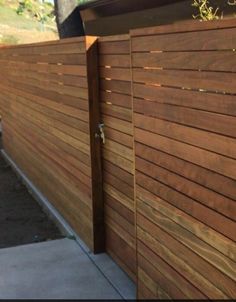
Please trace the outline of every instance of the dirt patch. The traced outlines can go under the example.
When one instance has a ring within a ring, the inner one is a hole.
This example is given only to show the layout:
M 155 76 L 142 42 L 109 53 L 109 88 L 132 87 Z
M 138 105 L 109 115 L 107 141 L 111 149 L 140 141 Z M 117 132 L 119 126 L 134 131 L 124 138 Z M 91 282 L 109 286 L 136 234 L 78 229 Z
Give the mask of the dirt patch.
M 29 193 L 24 185 L 19 180 L 16 175 L 12 170 L 10 166 L 6 163 L 1 154 L 0 155 L 0 224 L 1 228 L 0 235 L 0 248 L 10 247 L 20 245 L 56 239 L 63 237 L 58 229 L 55 225 L 43 211 L 39 205 Z M 0 150 L 1 148 L 1 136 L 0 138 Z

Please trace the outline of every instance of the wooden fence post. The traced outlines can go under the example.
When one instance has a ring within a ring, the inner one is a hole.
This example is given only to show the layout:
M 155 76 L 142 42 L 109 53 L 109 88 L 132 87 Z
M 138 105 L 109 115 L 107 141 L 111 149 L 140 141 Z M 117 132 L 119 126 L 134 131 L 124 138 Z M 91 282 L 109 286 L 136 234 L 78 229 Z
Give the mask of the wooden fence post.
M 93 204 L 92 202 L 93 210 L 92 216 L 93 218 L 93 227 L 94 249 L 94 253 L 104 252 L 105 248 L 105 239 L 104 216 L 103 193 L 102 169 L 101 158 L 101 139 L 99 133 L 100 116 L 99 103 L 99 81 L 98 58 L 98 42 L 96 37 L 86 37 L 87 61 L 87 68 L 88 90 L 89 109 L 90 131 L 91 160 L 92 174 L 92 196 Z

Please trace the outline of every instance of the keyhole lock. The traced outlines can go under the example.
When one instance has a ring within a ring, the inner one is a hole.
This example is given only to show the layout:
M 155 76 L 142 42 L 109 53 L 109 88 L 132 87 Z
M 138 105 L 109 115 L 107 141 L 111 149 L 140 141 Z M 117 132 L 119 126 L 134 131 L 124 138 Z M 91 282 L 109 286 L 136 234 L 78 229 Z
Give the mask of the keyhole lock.
M 99 130 L 99 133 L 96 133 L 95 136 L 96 138 L 100 137 L 102 141 L 103 144 L 105 144 L 105 138 L 104 127 L 105 127 L 104 123 L 100 123 L 98 126 Z

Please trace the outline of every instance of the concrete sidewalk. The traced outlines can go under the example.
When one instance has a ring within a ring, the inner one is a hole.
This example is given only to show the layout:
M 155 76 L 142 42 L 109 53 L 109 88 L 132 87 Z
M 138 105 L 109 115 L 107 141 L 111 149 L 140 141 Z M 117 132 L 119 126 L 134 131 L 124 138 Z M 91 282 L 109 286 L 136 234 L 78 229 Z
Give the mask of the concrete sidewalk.
M 40 243 L 32 244 L 10 248 L 0 249 L 0 299 L 135 299 L 135 288 L 133 284 L 129 279 L 114 263 L 107 255 L 89 256 L 74 240 L 66 239 L 62 239 Z

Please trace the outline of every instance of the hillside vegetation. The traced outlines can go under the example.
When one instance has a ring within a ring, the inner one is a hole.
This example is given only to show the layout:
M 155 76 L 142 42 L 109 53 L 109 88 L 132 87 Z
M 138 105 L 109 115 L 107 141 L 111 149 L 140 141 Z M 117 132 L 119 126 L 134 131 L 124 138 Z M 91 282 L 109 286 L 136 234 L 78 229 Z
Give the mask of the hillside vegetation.
M 11 0 L 0 0 L 0 44 L 18 44 L 31 43 L 50 40 L 54 40 L 58 38 L 56 26 L 55 19 L 53 15 L 53 7 L 50 3 L 44 2 L 43 4 L 37 0 L 27 0 L 23 1 Z

